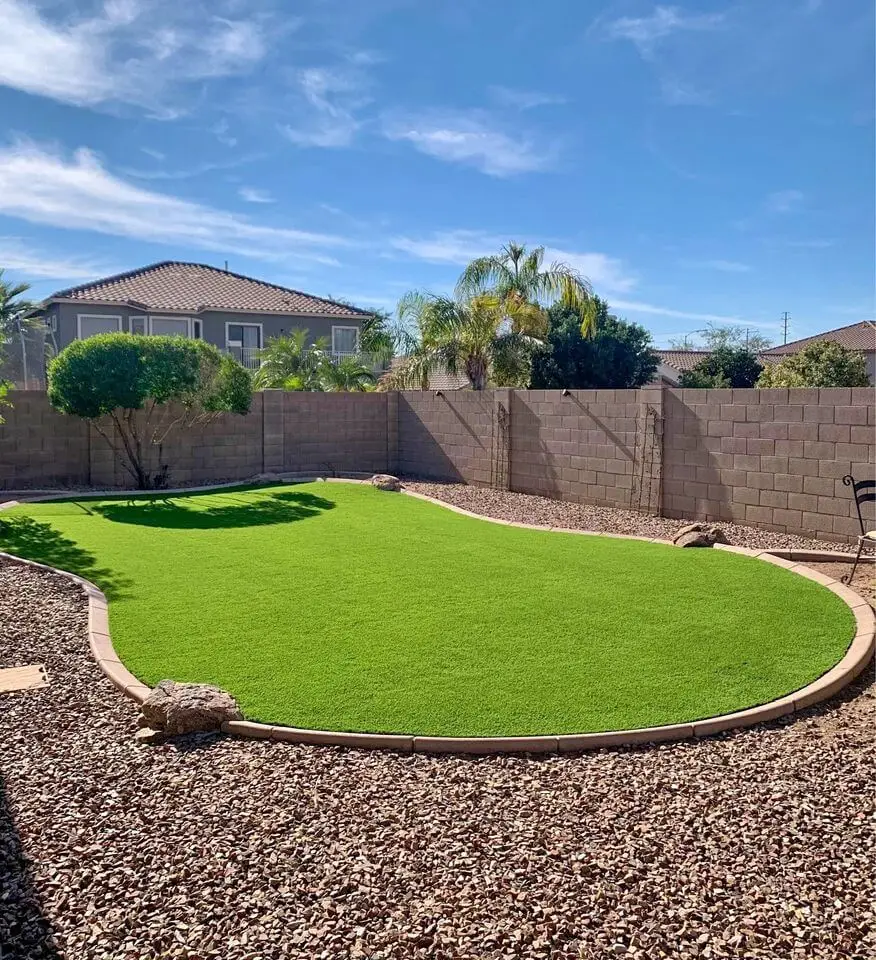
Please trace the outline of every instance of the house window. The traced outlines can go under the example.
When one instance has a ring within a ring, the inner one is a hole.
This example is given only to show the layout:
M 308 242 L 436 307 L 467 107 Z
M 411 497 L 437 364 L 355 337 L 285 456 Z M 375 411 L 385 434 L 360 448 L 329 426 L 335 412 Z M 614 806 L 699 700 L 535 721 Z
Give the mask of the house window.
M 77 318 L 78 332 L 78 338 L 83 339 L 103 333 L 119 332 L 121 328 L 121 316 L 115 316 L 78 314 Z
M 245 367 L 249 369 L 257 369 L 260 364 L 259 352 L 262 346 L 262 324 L 226 323 L 226 350 Z
M 189 318 L 159 317 L 150 317 L 152 335 L 176 335 L 185 337 L 189 337 Z
M 202 323 L 200 319 L 192 319 L 191 323 L 192 325 L 192 331 L 191 335 L 193 339 L 202 339 Z
M 146 324 L 147 318 L 144 316 L 132 316 L 130 319 L 130 330 L 132 335 L 144 335 L 146 332 Z
M 337 326 L 332 326 L 332 353 L 337 356 L 342 356 L 355 355 L 358 351 L 358 343 L 359 331 L 357 327 Z

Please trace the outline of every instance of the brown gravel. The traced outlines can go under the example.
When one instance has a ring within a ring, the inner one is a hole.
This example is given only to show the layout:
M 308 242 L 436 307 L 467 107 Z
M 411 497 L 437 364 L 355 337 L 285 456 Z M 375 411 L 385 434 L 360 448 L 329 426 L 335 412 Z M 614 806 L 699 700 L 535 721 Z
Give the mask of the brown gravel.
M 862 684 L 805 717 L 699 742 L 536 759 L 401 755 L 207 737 L 151 748 L 134 744 L 135 710 L 100 673 L 86 651 L 84 598 L 63 577 L 0 562 L 0 664 L 44 662 L 50 687 L 0 696 L 0 764 L 7 793 L 0 803 L 0 955 L 6 960 L 90 960 L 334 958 L 677 958 L 872 958 L 873 785 L 873 694 Z
M 649 516 L 621 508 L 610 508 L 560 501 L 538 496 L 453 483 L 432 483 L 404 480 L 404 487 L 485 516 L 513 521 L 587 530 L 671 539 L 678 530 L 693 521 L 687 519 L 672 519 Z M 778 533 L 723 521 L 719 524 L 729 543 L 753 549 L 782 549 L 823 550 L 844 552 L 855 551 L 852 545 L 787 534 Z M 865 564 L 855 576 L 855 588 L 862 582 L 871 583 L 873 569 Z

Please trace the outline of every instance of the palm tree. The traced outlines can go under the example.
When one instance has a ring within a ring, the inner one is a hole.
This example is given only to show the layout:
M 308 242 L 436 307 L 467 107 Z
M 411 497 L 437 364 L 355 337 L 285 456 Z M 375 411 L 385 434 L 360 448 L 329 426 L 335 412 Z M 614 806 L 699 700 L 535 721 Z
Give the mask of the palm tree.
M 277 389 L 317 391 L 322 389 L 322 370 L 327 360 L 328 338 L 320 338 L 312 344 L 307 343 L 308 331 L 303 329 L 292 329 L 289 334 L 270 339 L 259 355 L 261 364 L 254 378 L 254 385 L 258 390 Z
M 544 313 L 541 307 L 513 298 L 504 301 L 495 294 L 480 294 L 464 301 L 413 290 L 400 301 L 397 312 L 401 323 L 409 325 L 404 359 L 381 379 L 383 389 L 428 388 L 430 376 L 438 370 L 464 374 L 474 390 L 484 390 L 490 382 L 498 386 L 525 386 L 529 377 L 531 354 L 545 328 Z
M 22 378 L 26 386 L 28 379 L 26 335 L 28 330 L 38 327 L 41 319 L 27 316 L 35 306 L 28 300 L 19 299 L 31 288 L 27 283 L 14 284 L 4 280 L 4 270 L 0 268 L 0 355 L 3 351 L 3 348 L 15 338 L 19 340 L 22 362 Z
M 376 378 L 373 372 L 354 357 L 345 357 L 336 363 L 326 360 L 322 369 L 322 386 L 327 391 L 336 392 L 340 391 L 363 392 L 373 388 Z
M 592 289 L 589 281 L 565 262 L 558 261 L 543 269 L 545 249 L 541 246 L 527 250 L 526 246 L 511 242 L 496 255 L 486 256 L 475 259 L 466 267 L 457 284 L 456 295 L 461 298 L 468 298 L 486 292 L 492 293 L 502 302 L 509 316 L 514 306 L 523 303 L 543 309 L 545 331 L 548 324 L 546 308 L 556 303 L 576 310 L 580 316 L 582 334 L 589 337 L 595 332 L 596 320 Z

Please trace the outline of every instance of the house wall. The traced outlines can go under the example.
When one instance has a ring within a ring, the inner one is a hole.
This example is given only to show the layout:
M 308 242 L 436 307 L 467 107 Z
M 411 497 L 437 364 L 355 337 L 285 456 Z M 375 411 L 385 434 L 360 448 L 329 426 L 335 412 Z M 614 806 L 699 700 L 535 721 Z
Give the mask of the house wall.
M 123 306 L 90 305 L 86 302 L 56 303 L 45 310 L 47 315 L 57 316 L 56 350 L 62 349 L 76 339 L 78 328 L 77 317 L 81 314 L 122 317 L 122 332 L 130 332 L 130 317 L 136 316 L 140 317 L 151 314 L 157 316 L 194 316 L 201 320 L 203 338 L 224 350 L 226 346 L 226 323 L 251 323 L 262 324 L 263 342 L 296 329 L 308 329 L 308 341 L 312 342 L 321 337 L 326 337 L 331 344 L 332 326 L 361 326 L 361 321 L 355 319 L 318 317 L 298 315 L 256 314 L 239 314 L 221 311 L 204 311 L 198 314 L 187 314 L 171 311 L 145 311 Z
M 390 472 L 430 479 L 454 480 L 587 503 L 639 508 L 681 518 L 733 521 L 780 531 L 851 542 L 859 531 L 853 501 L 841 478 L 851 472 L 858 480 L 876 476 L 876 406 L 870 389 L 792 390 L 686 390 L 654 387 L 640 390 L 436 392 L 344 394 L 266 392 L 256 395 L 248 417 L 228 415 L 169 434 L 152 464 L 169 463 L 171 485 L 249 478 L 261 472 L 319 473 Z M 12 392 L 13 406 L 0 429 L 0 489 L 60 486 L 132 486 L 99 433 L 78 419 L 53 413 L 43 392 Z

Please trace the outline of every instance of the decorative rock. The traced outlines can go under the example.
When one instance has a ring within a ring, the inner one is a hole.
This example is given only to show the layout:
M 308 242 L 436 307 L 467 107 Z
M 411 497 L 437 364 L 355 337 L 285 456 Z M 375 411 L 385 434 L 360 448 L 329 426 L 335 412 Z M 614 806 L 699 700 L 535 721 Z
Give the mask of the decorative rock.
M 376 474 L 370 478 L 371 485 L 381 490 L 397 492 L 401 489 L 401 485 L 399 479 L 394 476 L 386 474 Z
M 174 736 L 196 732 L 218 730 L 224 722 L 244 719 L 239 707 L 231 695 L 217 687 L 204 684 L 180 683 L 170 680 L 163 680 L 153 690 L 141 706 L 142 717 L 150 728 L 166 736 Z
M 160 731 L 147 727 L 141 727 L 136 733 L 134 739 L 140 743 L 152 745 L 163 742 L 166 738 L 165 734 Z
M 673 538 L 673 543 L 680 547 L 711 547 L 716 543 L 727 543 L 726 538 L 720 528 L 711 524 L 699 523 L 692 523 L 680 529 Z

